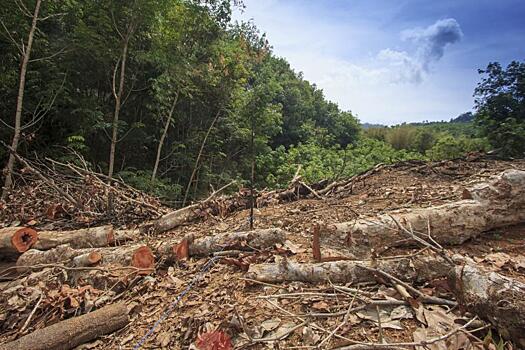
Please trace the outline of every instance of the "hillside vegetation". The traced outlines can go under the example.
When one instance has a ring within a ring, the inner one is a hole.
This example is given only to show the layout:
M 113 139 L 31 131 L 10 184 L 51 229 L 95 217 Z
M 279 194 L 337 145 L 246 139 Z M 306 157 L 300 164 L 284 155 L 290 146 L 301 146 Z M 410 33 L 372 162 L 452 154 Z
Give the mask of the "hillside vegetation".
M 234 179 L 246 184 L 255 162 L 255 186 L 276 187 L 287 185 L 301 163 L 303 178 L 310 182 L 349 176 L 377 164 L 409 159 L 440 159 L 456 157 L 466 152 L 502 148 L 506 156 L 522 154 L 524 141 L 523 92 L 524 63 L 515 62 L 506 70 L 495 63 L 489 66 L 479 87 L 475 122 L 430 123 L 363 130 L 352 112 L 342 110 L 324 97 L 323 91 L 295 71 L 286 60 L 273 54 L 270 44 L 252 23 L 232 22 L 232 11 L 243 4 L 224 0 L 139 0 L 119 2 L 109 1 L 28 1 L 26 8 L 7 0 L 1 2 L 0 81 L 1 140 L 25 157 L 49 157 L 63 161 L 84 162 L 91 168 L 158 196 L 174 205 L 181 205 Z M 4 200 L 20 169 L 6 147 L 0 147 L 0 162 L 4 165 Z

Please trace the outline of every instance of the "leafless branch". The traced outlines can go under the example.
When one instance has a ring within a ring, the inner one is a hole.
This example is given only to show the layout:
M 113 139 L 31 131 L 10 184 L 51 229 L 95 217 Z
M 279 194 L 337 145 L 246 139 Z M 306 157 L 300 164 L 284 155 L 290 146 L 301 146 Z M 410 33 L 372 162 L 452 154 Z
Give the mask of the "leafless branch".
M 5 37 L 13 43 L 17 48 L 22 55 L 24 52 L 17 42 L 13 37 L 5 24 L 1 19 L 0 22 L 0 23 L 6 35 Z
M 62 49 L 55 53 L 45 57 L 33 59 L 32 59 L 28 62 L 35 62 L 48 60 L 53 58 L 65 52 L 66 50 L 66 48 L 62 48 Z

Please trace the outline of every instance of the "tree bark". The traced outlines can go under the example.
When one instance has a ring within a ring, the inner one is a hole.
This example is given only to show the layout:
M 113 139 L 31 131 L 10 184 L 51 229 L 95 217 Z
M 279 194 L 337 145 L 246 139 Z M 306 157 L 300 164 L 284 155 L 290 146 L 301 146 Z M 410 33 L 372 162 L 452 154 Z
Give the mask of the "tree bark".
M 154 222 L 154 229 L 155 233 L 161 233 L 169 230 L 192 221 L 196 220 L 201 217 L 200 211 L 200 207 L 211 201 L 215 197 L 221 192 L 228 187 L 235 183 L 235 181 L 233 181 L 219 189 L 214 192 L 205 200 L 199 203 L 193 204 L 174 211 L 166 214 L 161 217 Z
M 22 227 L 8 227 L 0 229 L 0 259 L 6 257 L 17 256 L 24 252 L 30 249 L 38 240 L 38 235 L 36 231 L 30 228 Z
M 331 225 L 325 227 L 324 241 L 337 245 L 346 244 L 355 256 L 361 258 L 370 256 L 372 252 L 395 246 L 413 245 L 415 242 L 403 228 L 414 231 L 417 235 L 427 238 L 429 231 L 433 239 L 441 244 L 450 245 L 460 244 L 485 232 L 497 228 L 521 223 L 525 221 L 525 171 L 513 170 L 507 170 L 498 176 L 494 181 L 465 190 L 463 194 L 463 198 L 471 198 L 434 207 L 397 211 L 388 214 Z
M 258 281 L 270 283 L 279 283 L 295 281 L 314 283 L 328 282 L 345 283 L 377 282 L 377 277 L 366 268 L 375 268 L 381 270 L 409 283 L 425 281 L 448 276 L 451 267 L 444 259 L 433 254 L 423 256 L 417 256 L 413 258 L 403 258 L 395 260 L 379 260 L 373 261 L 369 260 L 355 261 L 346 260 L 320 263 L 299 263 L 290 261 L 284 258 L 279 259 L 276 263 L 251 264 L 247 273 L 247 277 Z
M 223 233 L 201 238 L 194 240 L 191 236 L 185 239 L 188 243 L 188 250 L 189 256 L 206 256 L 224 250 L 245 250 L 270 248 L 279 243 L 284 243 L 288 233 L 278 228 L 262 229 L 252 231 L 240 232 L 231 232 Z M 163 256 L 169 261 L 181 260 L 180 251 L 180 242 L 168 241 L 160 244 L 156 250 L 159 256 Z
M 154 166 L 152 173 L 151 181 L 154 181 L 157 173 L 164 141 L 168 132 L 169 127 L 171 123 L 172 116 L 176 106 L 178 100 L 179 94 L 179 92 L 177 92 L 170 110 L 168 115 L 166 121 L 161 138 L 160 138 L 157 150 L 156 158 Z
M 154 271 L 155 265 L 155 258 L 150 248 L 139 244 L 125 246 L 101 248 L 74 249 L 67 245 L 62 245 L 52 249 L 44 251 L 33 249 L 27 251 L 18 258 L 17 265 L 17 270 L 21 272 L 46 268 L 50 264 L 60 264 L 69 267 L 82 267 L 95 265 L 108 268 L 131 267 L 135 269 L 127 271 L 128 273 L 134 270 L 140 274 L 148 274 Z
M 35 9 L 33 14 L 31 27 L 29 33 L 27 45 L 23 51 L 20 73 L 19 84 L 15 117 L 15 124 L 14 133 L 11 145 L 12 148 L 16 153 L 20 137 L 24 95 L 27 69 L 29 61 L 35 33 L 37 26 L 39 13 L 42 0 L 36 0 Z M 8 157 L 8 162 L 4 170 L 5 180 L 4 186 L 2 192 L 1 199 L 5 200 L 12 185 L 12 174 L 15 162 L 15 156 L 12 152 Z
M 68 266 L 81 267 L 92 266 L 98 263 L 102 260 L 102 255 L 99 251 L 91 249 L 86 249 L 76 250 L 65 244 L 66 245 L 61 245 L 49 250 L 44 251 L 36 249 L 31 249 L 27 251 L 18 258 L 16 265 L 18 273 L 34 270 L 34 266 L 38 265 L 55 264 L 62 264 Z
M 81 248 L 106 247 L 112 244 L 115 240 L 112 226 L 110 225 L 103 226 L 83 229 L 72 231 L 43 231 L 39 232 L 39 240 L 34 244 L 33 248 L 40 250 L 46 250 L 54 248 L 67 243 L 72 248 L 76 249 Z
M 126 326 L 129 322 L 129 317 L 127 308 L 125 304 L 121 303 L 106 306 L 102 308 L 84 315 L 65 320 L 35 331 L 12 342 L 6 344 L 0 345 L 0 350 L 68 350 L 107 334 L 110 334 Z
M 494 272 L 488 272 L 476 267 L 474 262 L 470 261 L 461 266 L 456 266 L 452 271 L 450 275 L 450 283 L 459 303 L 467 310 L 487 320 L 493 324 L 504 338 L 513 340 L 519 348 L 525 348 L 525 284 L 521 283 L 517 281 Z
M 119 77 L 119 85 L 118 92 L 115 91 L 115 86 L 113 85 L 115 101 L 115 105 L 112 126 L 112 134 L 110 150 L 108 177 L 110 183 L 113 176 L 114 170 L 114 165 L 115 153 L 118 135 L 118 125 L 119 117 L 121 106 L 122 97 L 124 89 L 125 73 L 129 41 L 131 36 L 129 31 L 124 38 L 121 60 L 120 72 Z

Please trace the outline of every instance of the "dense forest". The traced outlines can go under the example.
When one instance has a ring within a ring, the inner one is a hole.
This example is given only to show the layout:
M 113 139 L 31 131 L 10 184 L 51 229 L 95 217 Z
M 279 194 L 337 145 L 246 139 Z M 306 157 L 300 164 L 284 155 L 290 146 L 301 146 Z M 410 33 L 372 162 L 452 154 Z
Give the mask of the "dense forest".
M 239 23 L 232 20 L 232 11 L 243 6 L 239 1 L 219 0 L 138 0 L 122 1 L 40 0 L 22 1 L 0 0 L 0 138 L 4 143 L 0 150 L 5 198 L 20 167 L 6 145 L 27 158 L 51 158 L 63 161 L 86 162 L 92 169 L 159 196 L 174 205 L 183 205 L 212 188 L 218 188 L 235 178 L 242 184 L 250 180 L 253 164 L 257 187 L 281 187 L 288 183 L 301 163 L 302 178 L 311 182 L 326 178 L 333 180 L 355 174 L 377 164 L 409 159 L 442 159 L 458 157 L 466 152 L 495 150 L 505 157 L 522 156 L 525 149 L 525 63 L 513 62 L 506 68 L 494 62 L 481 72 L 481 80 L 475 92 L 476 102 L 474 115 L 464 115 L 451 121 L 364 128 L 352 112 L 342 110 L 324 97 L 323 91 L 295 71 L 286 60 L 273 54 L 271 45 L 252 23 Z

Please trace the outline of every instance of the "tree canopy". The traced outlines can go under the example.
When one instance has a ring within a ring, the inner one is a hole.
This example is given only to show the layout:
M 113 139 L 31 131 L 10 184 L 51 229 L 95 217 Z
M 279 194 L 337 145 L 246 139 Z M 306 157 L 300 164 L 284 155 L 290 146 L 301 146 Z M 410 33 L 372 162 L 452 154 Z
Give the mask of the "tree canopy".
M 253 24 L 232 21 L 232 10 L 243 3 L 226 0 L 132 0 L 128 1 L 44 0 L 0 0 L 0 105 L 1 117 L 0 140 L 11 144 L 19 117 L 17 150 L 20 154 L 74 161 L 84 161 L 95 170 L 122 178 L 133 185 L 178 203 L 236 179 L 243 183 L 250 178 L 252 155 L 249 145 L 253 135 L 257 162 L 256 186 L 284 186 L 292 177 L 299 163 L 303 165 L 303 176 L 309 181 L 350 175 L 376 163 L 412 158 L 442 158 L 489 147 L 484 136 L 495 146 L 504 148 L 510 156 L 524 151 L 524 63 L 514 62 L 505 70 L 495 62 L 481 73 L 487 74 L 476 90 L 476 118 L 484 135 L 479 135 L 468 114 L 461 116 L 462 123 L 437 123 L 362 130 L 357 117 L 326 99 L 322 90 L 292 69 L 286 59 L 275 56 L 266 38 Z M 21 114 L 15 113 L 21 79 L 21 65 L 33 23 L 35 23 L 32 51 L 27 60 Z M 0 162 L 7 163 L 8 153 L 3 146 L 0 150 Z M 33 21 L 38 4 L 37 21 Z

